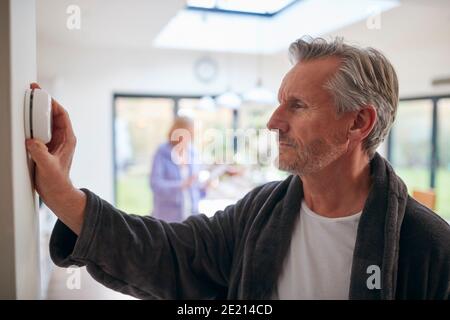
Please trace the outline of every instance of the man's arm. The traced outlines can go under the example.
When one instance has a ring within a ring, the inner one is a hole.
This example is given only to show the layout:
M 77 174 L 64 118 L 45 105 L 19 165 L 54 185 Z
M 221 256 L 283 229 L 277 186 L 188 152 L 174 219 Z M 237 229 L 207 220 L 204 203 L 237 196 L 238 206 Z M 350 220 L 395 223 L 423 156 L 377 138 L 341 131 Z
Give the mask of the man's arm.
M 76 236 L 64 223 L 58 221 L 53 231 L 50 242 L 50 254 L 55 264 L 61 267 L 69 267 L 73 265 L 86 266 L 88 271 L 95 279 L 111 289 L 143 299 L 209 299 L 226 298 L 234 249 L 235 235 L 235 211 L 241 208 L 239 203 L 218 212 L 211 218 L 201 215 L 192 216 L 182 223 L 170 223 L 147 216 L 129 215 L 119 210 L 87 189 L 81 189 L 87 196 L 87 202 L 84 222 L 80 235 Z
M 43 199 L 44 202 L 55 215 L 76 234 L 79 235 L 81 231 L 84 220 L 85 212 L 86 201 L 86 197 L 85 193 L 78 189 L 74 188 L 72 190 L 68 190 L 62 193 L 57 197 L 52 197 L 47 200 Z

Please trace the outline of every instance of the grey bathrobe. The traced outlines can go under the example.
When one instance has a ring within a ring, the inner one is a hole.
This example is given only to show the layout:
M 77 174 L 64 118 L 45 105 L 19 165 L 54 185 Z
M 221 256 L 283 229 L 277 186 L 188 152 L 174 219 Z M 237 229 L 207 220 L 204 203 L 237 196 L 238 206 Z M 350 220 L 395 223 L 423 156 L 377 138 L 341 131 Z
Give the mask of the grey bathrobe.
M 84 223 L 79 238 L 59 220 L 55 225 L 50 242 L 51 257 L 58 266 L 65 267 L 73 265 L 86 266 L 89 273 L 99 282 L 112 289 L 144 299 L 271 299 L 277 287 L 277 282 L 290 245 L 291 237 L 299 215 L 302 196 L 302 182 L 298 176 L 290 176 L 285 181 L 268 183 L 253 190 L 235 204 L 227 207 L 210 218 L 203 215 L 192 216 L 182 223 L 169 223 L 153 218 L 125 214 L 88 190 L 82 189 L 87 195 Z M 443 219 L 408 196 L 405 185 L 395 174 L 388 162 L 377 154 L 370 163 L 373 185 L 360 218 L 353 258 L 349 299 L 449 299 L 450 289 L 450 227 Z M 381 289 L 366 285 L 369 277 L 375 274 L 369 267 L 373 265 L 380 267 Z

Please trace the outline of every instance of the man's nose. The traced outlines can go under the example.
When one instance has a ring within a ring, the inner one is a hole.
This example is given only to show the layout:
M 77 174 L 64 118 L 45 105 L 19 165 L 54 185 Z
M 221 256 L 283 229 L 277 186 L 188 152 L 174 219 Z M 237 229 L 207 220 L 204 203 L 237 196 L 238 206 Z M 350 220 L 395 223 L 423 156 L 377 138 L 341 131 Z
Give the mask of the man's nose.
M 287 121 L 286 115 L 283 110 L 281 105 L 273 112 L 267 124 L 267 128 L 270 130 L 278 130 L 282 133 L 287 133 L 289 129 L 289 125 Z

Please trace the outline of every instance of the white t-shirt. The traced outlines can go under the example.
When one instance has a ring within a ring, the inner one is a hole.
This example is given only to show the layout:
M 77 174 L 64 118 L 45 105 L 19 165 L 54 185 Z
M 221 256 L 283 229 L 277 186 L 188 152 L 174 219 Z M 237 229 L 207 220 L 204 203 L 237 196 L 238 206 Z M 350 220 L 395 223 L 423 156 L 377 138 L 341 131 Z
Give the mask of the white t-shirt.
M 278 282 L 278 291 L 273 297 L 280 299 L 348 299 L 353 255 L 358 225 L 361 212 L 346 217 L 336 218 L 328 218 L 317 214 L 308 208 L 304 199 L 301 206 L 300 216 L 294 230 L 290 248 Z

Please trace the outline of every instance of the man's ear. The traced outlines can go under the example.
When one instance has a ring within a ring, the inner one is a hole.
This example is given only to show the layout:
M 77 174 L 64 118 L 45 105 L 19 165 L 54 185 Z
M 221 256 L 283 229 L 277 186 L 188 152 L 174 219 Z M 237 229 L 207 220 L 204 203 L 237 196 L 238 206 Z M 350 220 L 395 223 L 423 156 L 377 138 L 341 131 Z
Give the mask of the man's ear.
M 377 120 L 377 113 L 375 108 L 371 105 L 367 105 L 360 110 L 356 112 L 353 123 L 348 132 L 348 137 L 351 143 L 357 143 L 364 140 L 371 132 Z

